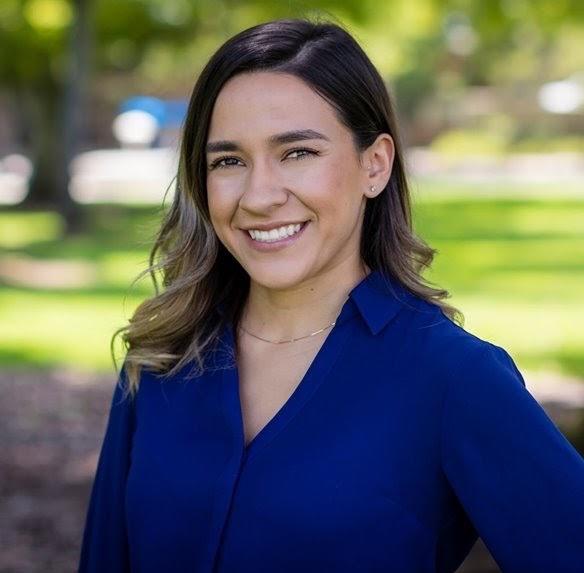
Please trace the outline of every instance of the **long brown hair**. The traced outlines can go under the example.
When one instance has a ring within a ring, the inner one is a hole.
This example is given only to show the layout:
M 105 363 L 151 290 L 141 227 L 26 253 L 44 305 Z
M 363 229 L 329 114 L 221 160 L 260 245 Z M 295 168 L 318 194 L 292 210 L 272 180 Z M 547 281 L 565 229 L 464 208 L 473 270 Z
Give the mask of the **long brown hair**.
M 339 119 L 352 133 L 357 151 L 367 149 L 382 132 L 390 134 L 396 146 L 391 178 L 382 193 L 367 200 L 360 248 L 362 261 L 370 268 L 392 276 L 417 296 L 440 307 L 446 316 L 457 322 L 464 321 L 461 312 L 443 301 L 450 296 L 447 290 L 431 287 L 421 274 L 430 265 L 437 251 L 415 235 L 412 225 L 410 197 L 393 103 L 380 75 L 354 38 L 339 25 L 329 22 L 315 22 L 305 19 L 283 19 L 258 25 L 241 32 L 222 45 L 205 66 L 193 89 L 183 130 L 175 192 L 171 206 L 165 214 L 150 255 L 149 266 L 135 280 L 149 273 L 154 283 L 155 295 L 140 304 L 127 324 L 116 331 L 111 340 L 112 358 L 115 339 L 121 332 L 126 351 L 125 368 L 129 392 L 134 394 L 138 387 L 141 369 L 146 368 L 170 377 L 191 361 L 203 372 L 205 353 L 217 339 L 225 323 L 231 321 L 235 331 L 249 290 L 249 276 L 218 239 L 211 224 L 207 200 L 205 147 L 214 103 L 224 84 L 236 74 L 254 71 L 275 71 L 293 74 L 308 84 L 336 110 Z M 158 286 L 156 272 L 161 272 L 163 289 Z

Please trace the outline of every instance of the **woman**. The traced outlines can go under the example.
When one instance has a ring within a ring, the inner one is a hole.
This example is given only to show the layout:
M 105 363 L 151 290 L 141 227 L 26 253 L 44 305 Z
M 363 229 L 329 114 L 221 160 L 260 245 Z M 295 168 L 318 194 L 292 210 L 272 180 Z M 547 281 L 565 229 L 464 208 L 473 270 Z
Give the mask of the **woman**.
M 129 349 L 115 391 L 88 512 L 80 566 L 81 572 L 448 572 L 456 570 L 480 534 L 504 572 L 569 572 L 584 571 L 584 462 L 525 388 L 522 376 L 507 351 L 466 331 L 454 321 L 458 312 L 443 301 L 449 293 L 425 285 L 420 272 L 431 263 L 434 252 L 412 232 L 408 189 L 392 105 L 379 74 L 352 37 L 337 25 L 286 19 L 256 26 L 230 39 L 209 61 L 194 88 L 184 129 L 176 194 L 151 256 L 159 252 L 164 289 L 137 309 L 124 337 Z

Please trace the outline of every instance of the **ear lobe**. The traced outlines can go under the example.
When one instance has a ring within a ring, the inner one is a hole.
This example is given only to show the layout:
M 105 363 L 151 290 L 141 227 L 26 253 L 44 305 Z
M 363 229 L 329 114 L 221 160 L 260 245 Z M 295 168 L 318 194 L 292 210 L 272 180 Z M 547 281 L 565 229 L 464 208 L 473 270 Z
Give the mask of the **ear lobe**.
M 369 191 L 368 195 L 375 196 L 382 192 L 389 180 L 391 175 L 395 153 L 395 148 L 393 140 L 390 135 L 382 132 L 368 150 L 369 154 L 368 169 L 369 187 Z
M 377 185 L 370 185 L 367 192 L 364 194 L 369 198 L 374 198 L 382 193 L 384 189 L 384 187 L 382 187 L 378 188 Z

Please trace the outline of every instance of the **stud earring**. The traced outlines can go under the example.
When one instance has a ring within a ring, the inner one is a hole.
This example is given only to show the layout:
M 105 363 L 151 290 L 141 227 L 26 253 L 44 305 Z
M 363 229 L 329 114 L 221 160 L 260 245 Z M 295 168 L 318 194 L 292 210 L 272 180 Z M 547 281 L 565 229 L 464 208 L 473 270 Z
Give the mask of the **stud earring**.
M 373 185 L 370 186 L 370 190 L 373 194 L 376 190 L 376 187 Z

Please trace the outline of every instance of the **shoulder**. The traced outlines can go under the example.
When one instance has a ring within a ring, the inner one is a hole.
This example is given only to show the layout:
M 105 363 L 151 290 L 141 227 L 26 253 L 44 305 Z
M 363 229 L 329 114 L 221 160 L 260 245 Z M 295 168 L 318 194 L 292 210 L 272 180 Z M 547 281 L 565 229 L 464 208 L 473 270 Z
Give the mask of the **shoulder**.
M 446 316 L 438 305 L 428 302 L 412 294 L 404 303 L 403 307 L 397 318 L 396 331 L 401 339 L 399 344 L 402 349 L 404 357 L 424 371 L 433 384 L 473 387 L 479 385 L 493 385 L 504 379 L 525 386 L 525 382 L 512 357 L 506 349 L 492 341 L 483 338 L 459 325 Z

